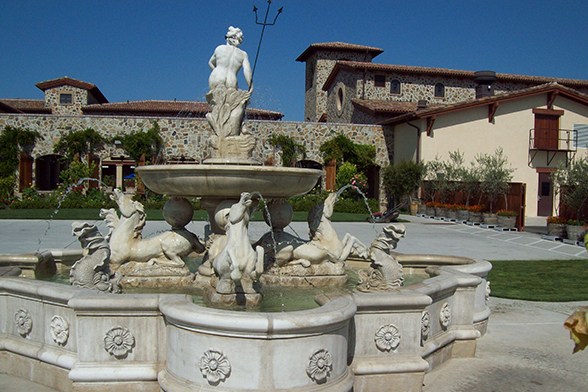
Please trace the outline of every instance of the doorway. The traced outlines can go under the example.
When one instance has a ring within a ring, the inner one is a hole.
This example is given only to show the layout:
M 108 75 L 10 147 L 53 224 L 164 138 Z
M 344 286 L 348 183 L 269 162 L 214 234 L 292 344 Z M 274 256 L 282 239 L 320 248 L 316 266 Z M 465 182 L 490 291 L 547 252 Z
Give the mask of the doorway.
M 553 185 L 551 177 L 551 173 L 545 172 L 541 173 L 538 173 L 538 187 L 537 216 L 548 216 L 552 215 L 553 211 Z

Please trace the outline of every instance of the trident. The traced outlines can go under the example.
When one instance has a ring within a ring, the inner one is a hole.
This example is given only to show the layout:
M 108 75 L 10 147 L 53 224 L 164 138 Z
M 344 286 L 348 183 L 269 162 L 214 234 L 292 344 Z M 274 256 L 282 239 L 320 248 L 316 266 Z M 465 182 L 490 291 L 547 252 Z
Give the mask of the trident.
M 260 38 L 258 45 L 255 59 L 252 72 L 252 77 L 254 75 L 258 58 L 260 51 L 261 46 L 264 35 L 265 29 L 268 26 L 272 26 L 276 24 L 277 19 L 282 12 L 284 7 L 279 8 L 274 18 L 273 22 L 269 23 L 267 21 L 272 0 L 267 0 L 268 5 L 266 10 L 265 17 L 263 22 L 259 22 L 257 13 L 258 9 L 254 4 L 253 8 L 256 18 L 256 24 L 263 26 Z

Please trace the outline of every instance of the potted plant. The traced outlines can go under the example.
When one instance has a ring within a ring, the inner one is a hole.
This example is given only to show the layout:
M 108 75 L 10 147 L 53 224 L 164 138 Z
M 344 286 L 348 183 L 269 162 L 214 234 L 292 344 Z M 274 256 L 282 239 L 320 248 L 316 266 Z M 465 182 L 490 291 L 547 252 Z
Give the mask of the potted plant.
M 586 230 L 585 227 L 585 222 L 581 220 L 574 220 L 572 219 L 567 221 L 566 230 L 568 239 L 574 241 L 582 241 Z
M 502 209 L 498 211 L 497 212 L 497 222 L 499 227 L 510 229 L 514 228 L 516 225 L 516 220 L 517 214 L 516 212 L 511 210 Z
M 588 158 L 573 159 L 567 167 L 560 168 L 551 175 L 562 203 L 561 211 L 561 215 L 571 218 L 567 223 L 567 238 L 573 241 L 581 240 L 580 236 L 584 231 L 585 208 L 588 202 Z
M 394 205 L 388 207 L 391 209 L 400 209 L 408 199 L 410 202 L 410 210 L 412 215 L 416 215 L 419 205 L 417 199 L 413 197 L 418 189 L 425 174 L 425 165 L 411 161 L 403 161 L 396 164 L 387 166 L 383 170 L 383 184 L 386 194 L 391 200 Z
M 481 178 L 480 189 L 482 194 L 486 196 L 486 200 L 489 208 L 487 214 L 484 218 L 485 223 L 492 224 L 496 224 L 496 216 L 494 213 L 496 202 L 501 195 L 505 198 L 505 203 L 507 210 L 506 200 L 506 196 L 508 192 L 509 186 L 514 170 L 508 164 L 508 158 L 500 147 L 492 154 L 483 154 L 476 156 L 476 160 L 480 169 L 480 180 Z
M 566 229 L 567 219 L 559 216 L 549 216 L 547 219 L 547 235 L 560 238 L 566 238 Z

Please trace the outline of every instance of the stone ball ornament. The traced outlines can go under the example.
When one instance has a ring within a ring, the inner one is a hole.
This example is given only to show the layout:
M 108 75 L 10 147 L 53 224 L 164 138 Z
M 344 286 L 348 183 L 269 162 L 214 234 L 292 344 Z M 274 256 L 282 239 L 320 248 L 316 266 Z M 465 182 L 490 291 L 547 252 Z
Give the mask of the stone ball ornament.
M 183 228 L 191 222 L 193 215 L 194 210 L 193 206 L 187 199 L 183 197 L 173 196 L 166 202 L 163 208 L 163 214 L 165 221 L 169 224 L 174 228 Z

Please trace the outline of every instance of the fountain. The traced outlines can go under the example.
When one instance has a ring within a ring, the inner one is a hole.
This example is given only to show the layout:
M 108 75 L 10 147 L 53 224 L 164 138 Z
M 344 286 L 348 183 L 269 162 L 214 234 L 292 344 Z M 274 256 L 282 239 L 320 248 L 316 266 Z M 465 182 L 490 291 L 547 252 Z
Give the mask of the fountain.
M 163 210 L 171 229 L 153 238 L 141 238 L 145 219 L 142 205 L 116 189 L 112 196 L 119 209 L 101 211 L 110 231 L 104 236 L 93 225 L 78 221 L 72 227 L 84 249 L 77 254 L 42 251 L 35 256 L 34 264 L 73 264 L 70 274 L 71 286 L 17 277 L 0 278 L 0 371 L 22 377 L 62 390 L 91 391 L 107 389 L 115 391 L 378 391 L 382 390 L 421 391 L 425 372 L 454 357 L 473 357 L 477 340 L 485 331 L 489 315 L 487 275 L 491 267 L 487 261 L 455 257 L 395 254 L 394 249 L 407 230 L 401 224 L 387 225 L 368 247 L 349 233 L 339 238 L 329 220 L 339 194 L 333 193 L 309 214 L 310 240 L 304 240 L 284 232 L 293 214 L 285 199 L 311 190 L 322 173 L 317 170 L 260 166 L 251 158 L 251 149 L 257 140 L 243 128 L 243 113 L 252 91 L 248 55 L 238 48 L 243 34 L 231 26 L 227 35 L 227 44 L 217 47 L 211 60 L 210 93 L 206 96 L 213 109 L 207 118 L 216 135 L 213 156 L 201 165 L 162 165 L 137 168 L 142 180 L 152 191 L 173 196 Z M 325 287 L 315 299 L 319 307 L 300 311 L 256 312 L 261 296 L 260 285 Z M 191 221 L 192 207 L 185 196 L 199 196 L 209 213 L 212 232 L 205 244 L 185 227 Z M 249 214 L 262 195 L 265 201 L 270 231 L 252 244 L 248 234 Z M 133 287 L 199 287 L 210 306 L 197 305 L 188 294 L 131 294 L 126 289 Z M 187 254 L 205 251 L 204 260 L 194 274 L 184 264 Z M 360 277 L 357 287 L 352 291 L 325 289 L 344 286 L 350 268 Z M 410 270 L 425 277 L 422 282 L 403 287 L 404 272 Z M 236 74 L 243 67 L 249 90 L 237 90 Z M 225 307 L 238 305 L 249 311 L 234 311 Z

